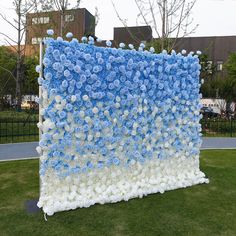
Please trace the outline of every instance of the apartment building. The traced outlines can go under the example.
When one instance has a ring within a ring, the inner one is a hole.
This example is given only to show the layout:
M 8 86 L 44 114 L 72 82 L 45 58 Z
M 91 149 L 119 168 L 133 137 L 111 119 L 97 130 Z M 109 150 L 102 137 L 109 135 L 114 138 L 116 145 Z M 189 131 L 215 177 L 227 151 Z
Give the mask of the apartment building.
M 55 37 L 61 36 L 61 29 L 63 29 L 62 36 L 64 36 L 68 32 L 72 32 L 75 38 L 80 38 L 85 35 L 95 35 L 95 18 L 87 9 L 83 8 L 76 9 L 66 10 L 63 16 L 64 20 L 61 20 L 61 15 L 59 11 L 55 11 L 35 13 L 31 13 L 27 14 L 26 21 L 27 25 L 26 30 L 26 45 L 37 45 L 41 39 L 47 35 L 46 31 L 50 28 L 54 30 Z M 63 22 L 63 27 L 62 25 Z

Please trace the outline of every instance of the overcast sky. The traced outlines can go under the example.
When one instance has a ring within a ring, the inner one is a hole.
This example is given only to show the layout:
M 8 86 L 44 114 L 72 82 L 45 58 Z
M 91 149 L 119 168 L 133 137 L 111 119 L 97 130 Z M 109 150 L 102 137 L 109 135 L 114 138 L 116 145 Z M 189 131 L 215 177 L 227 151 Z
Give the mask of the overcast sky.
M 199 24 L 199 26 L 194 34 L 190 36 L 215 36 L 232 35 L 236 35 L 236 0 L 198 0 L 193 10 L 194 24 Z M 113 27 L 123 26 L 119 20 L 116 15 L 113 7 L 110 0 L 82 0 L 80 7 L 84 7 L 88 9 L 93 15 L 95 11 L 95 7 L 97 7 L 99 12 L 100 18 L 99 23 L 96 29 L 96 36 L 102 39 L 113 39 Z M 128 19 L 128 26 L 135 26 L 136 22 L 137 10 L 133 0 L 113 0 L 116 6 L 118 11 L 123 19 Z M 12 9 L 12 0 L 0 0 L 0 12 L 6 15 L 10 19 L 14 17 L 14 12 Z M 0 19 L 0 32 L 4 32 L 12 37 L 16 37 L 16 33 L 13 28 L 9 27 L 7 23 Z M 3 37 L 0 34 L 0 44 L 4 43 Z

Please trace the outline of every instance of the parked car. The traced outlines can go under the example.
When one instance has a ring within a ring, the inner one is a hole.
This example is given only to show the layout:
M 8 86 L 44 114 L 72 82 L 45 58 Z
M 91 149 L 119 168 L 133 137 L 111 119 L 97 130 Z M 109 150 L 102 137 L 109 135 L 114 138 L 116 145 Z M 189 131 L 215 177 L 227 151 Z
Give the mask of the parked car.
M 200 112 L 201 112 L 204 118 L 215 118 L 220 116 L 220 114 L 215 112 L 212 108 L 208 107 L 202 107 Z
M 38 109 L 38 103 L 34 101 L 24 101 L 23 103 L 22 101 L 21 108 L 24 109 L 36 109 L 34 110 Z

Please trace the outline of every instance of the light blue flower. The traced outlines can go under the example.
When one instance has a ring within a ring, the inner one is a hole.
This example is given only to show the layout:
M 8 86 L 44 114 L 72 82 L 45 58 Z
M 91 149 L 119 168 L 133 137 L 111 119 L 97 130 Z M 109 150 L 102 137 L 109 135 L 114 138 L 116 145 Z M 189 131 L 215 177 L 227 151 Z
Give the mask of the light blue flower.
M 83 36 L 81 39 L 82 42 L 85 43 L 87 42 L 87 37 Z
M 112 46 L 112 42 L 109 40 L 107 40 L 106 43 L 107 47 L 111 47 Z
M 54 33 L 53 29 L 48 29 L 47 32 L 48 35 L 52 36 Z
M 69 70 L 65 70 L 64 72 L 64 76 L 67 77 L 71 76 L 70 75 L 70 71 Z
M 39 65 L 37 65 L 35 69 L 37 73 L 40 73 L 41 71 L 41 66 Z
M 66 34 L 67 39 L 68 38 L 72 38 L 73 37 L 73 33 L 69 32 Z
M 120 48 L 124 48 L 125 46 L 125 44 L 124 43 L 120 43 L 119 46 Z

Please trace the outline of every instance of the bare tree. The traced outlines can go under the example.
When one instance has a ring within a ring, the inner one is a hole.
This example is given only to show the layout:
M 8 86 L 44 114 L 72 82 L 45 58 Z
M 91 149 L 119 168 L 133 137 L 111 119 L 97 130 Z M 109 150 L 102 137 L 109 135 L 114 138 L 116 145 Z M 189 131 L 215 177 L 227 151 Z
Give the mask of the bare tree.
M 16 90 L 15 94 L 17 105 L 17 109 L 21 109 L 21 84 L 23 72 L 23 65 L 25 54 L 25 50 L 24 39 L 26 28 L 26 14 L 34 9 L 34 5 L 31 0 L 13 0 L 13 4 L 16 15 L 12 20 L 10 19 L 2 13 L 0 11 L 0 17 L 11 27 L 13 27 L 16 32 L 17 36 L 16 39 L 14 39 L 10 37 L 4 32 L 0 32 L 0 34 L 4 36 L 5 37 L 5 41 L 9 44 L 16 53 L 17 59 L 15 76 L 16 86 Z
M 151 26 L 153 31 L 157 37 L 157 41 L 159 44 L 161 50 L 165 49 L 169 50 L 173 49 L 176 45 L 178 39 L 185 37 L 195 32 L 198 25 L 193 25 L 192 10 L 197 0 L 134 0 L 136 6 L 138 10 L 138 13 L 136 21 L 137 25 L 143 24 Z M 119 14 L 115 7 L 114 2 L 112 2 L 118 17 L 125 27 L 127 27 L 127 21 L 122 19 Z

